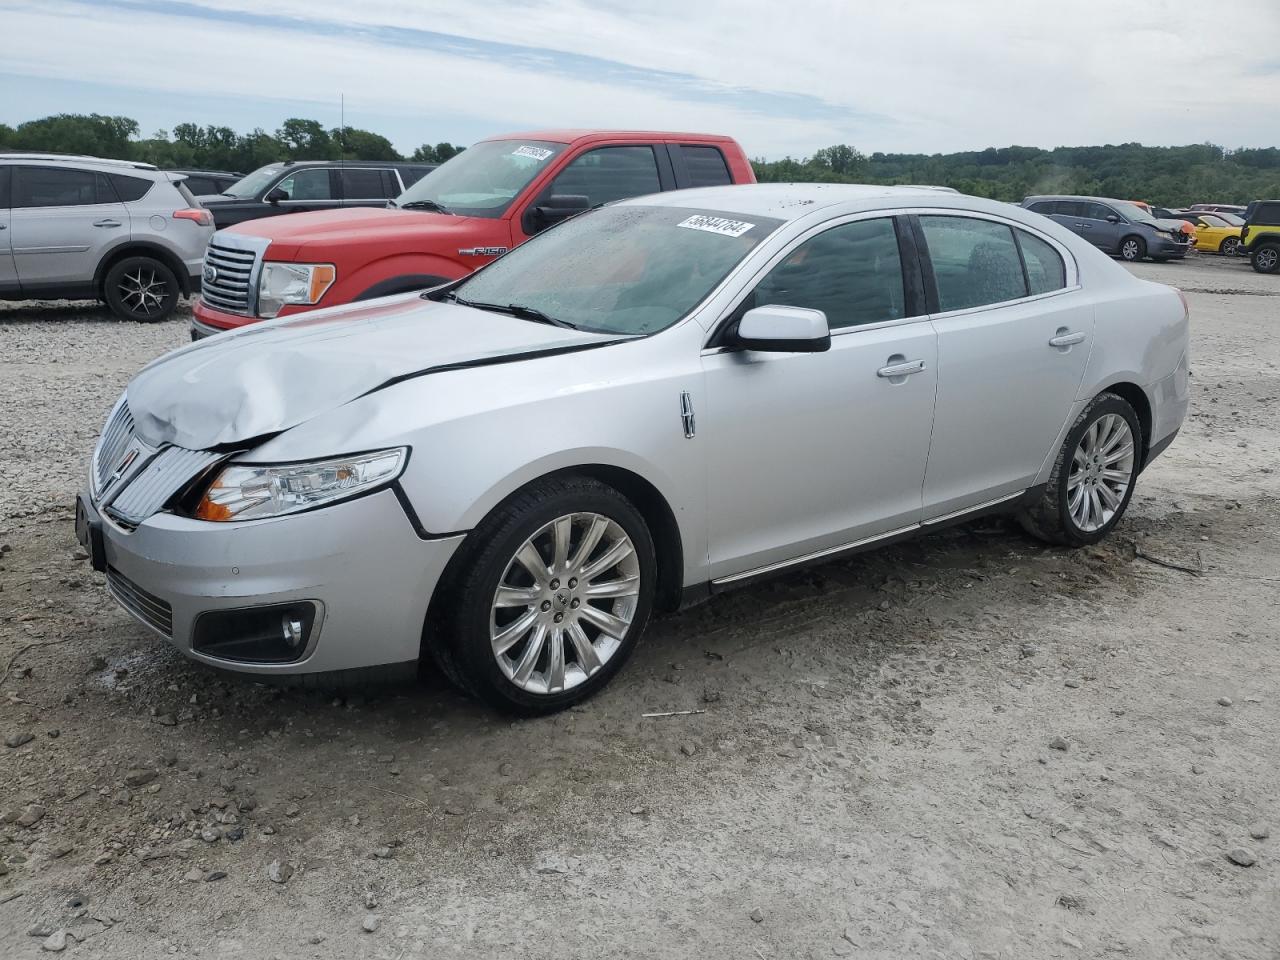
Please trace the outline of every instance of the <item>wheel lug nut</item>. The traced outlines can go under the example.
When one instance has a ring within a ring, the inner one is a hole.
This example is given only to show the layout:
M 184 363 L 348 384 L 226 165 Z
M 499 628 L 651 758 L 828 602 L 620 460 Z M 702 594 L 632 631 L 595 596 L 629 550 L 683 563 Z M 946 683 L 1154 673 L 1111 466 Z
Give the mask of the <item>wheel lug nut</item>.
M 572 609 L 577 609 L 580 605 L 580 599 L 574 598 L 570 605 Z
M 541 605 L 541 610 L 545 612 L 551 609 L 551 601 L 543 601 Z
M 568 585 L 570 589 L 576 588 L 578 582 L 576 578 L 572 578 L 568 581 Z
M 558 589 L 560 584 L 558 579 L 552 579 L 549 585 L 552 590 Z
M 554 622 L 559 623 L 563 621 L 564 617 L 563 613 L 557 613 L 554 617 Z

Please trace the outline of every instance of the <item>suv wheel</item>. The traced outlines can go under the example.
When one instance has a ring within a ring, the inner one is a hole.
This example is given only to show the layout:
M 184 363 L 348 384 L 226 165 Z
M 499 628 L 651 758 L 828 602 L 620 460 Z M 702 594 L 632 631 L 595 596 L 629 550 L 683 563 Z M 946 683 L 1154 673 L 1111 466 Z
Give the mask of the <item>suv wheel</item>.
M 1068 433 L 1040 501 L 1020 516 L 1023 527 L 1034 536 L 1051 543 L 1076 547 L 1098 542 L 1117 524 L 1127 508 L 1141 465 L 1142 438 L 1141 425 L 1132 406 L 1116 394 L 1105 392 L 1094 398 L 1079 416 Z
M 175 274 L 161 261 L 147 256 L 133 256 L 120 260 L 109 269 L 104 280 L 104 298 L 113 312 L 123 319 L 144 322 L 158 322 L 168 318 L 175 308 L 181 291 Z
M 1253 252 L 1251 258 L 1252 265 L 1256 272 L 1270 274 L 1280 271 L 1280 246 L 1273 244 L 1265 244 L 1257 247 Z
M 501 505 L 476 528 L 451 563 L 451 572 L 442 586 L 451 605 L 427 624 L 426 646 L 440 667 L 458 686 L 500 710 L 525 715 L 547 714 L 586 699 L 606 684 L 630 655 L 649 618 L 655 591 L 657 568 L 655 549 L 645 521 L 629 500 L 607 485 L 586 477 L 557 477 L 535 483 Z
M 1123 260 L 1127 262 L 1135 262 L 1140 261 L 1146 256 L 1146 246 L 1142 238 L 1135 236 L 1128 236 L 1123 239 L 1120 246 L 1120 255 Z

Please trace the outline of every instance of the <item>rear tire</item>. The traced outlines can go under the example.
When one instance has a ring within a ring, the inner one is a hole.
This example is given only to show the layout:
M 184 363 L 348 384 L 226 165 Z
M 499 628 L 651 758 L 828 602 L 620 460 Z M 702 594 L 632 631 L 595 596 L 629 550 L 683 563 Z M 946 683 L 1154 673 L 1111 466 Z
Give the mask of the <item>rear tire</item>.
M 114 314 L 122 319 L 138 322 L 159 322 L 169 318 L 176 307 L 181 291 L 178 281 L 172 270 L 160 260 L 145 256 L 125 257 L 111 266 L 104 279 L 103 297 Z
M 1280 272 L 1280 245 L 1269 243 L 1257 246 L 1251 253 L 1251 262 L 1254 270 L 1260 273 L 1269 274 Z
M 1146 243 L 1141 237 L 1131 235 L 1123 238 L 1120 244 L 1119 251 L 1121 259 L 1127 262 L 1139 262 L 1146 256 Z
M 1097 543 L 1117 525 L 1128 506 L 1142 463 L 1143 438 L 1137 414 L 1127 401 L 1115 394 L 1104 392 L 1093 399 L 1079 415 L 1066 436 L 1041 499 L 1018 517 L 1027 533 L 1052 544 L 1076 547 Z
M 530 716 L 556 712 L 590 697 L 610 681 L 631 654 L 650 617 L 657 579 L 657 560 L 651 536 L 640 512 L 618 491 L 589 477 L 563 476 L 539 480 L 505 500 L 468 536 L 436 590 L 443 601 L 428 619 L 423 643 L 447 677 L 464 691 L 505 712 Z
M 1219 251 L 1223 256 L 1233 257 L 1238 254 L 1240 242 L 1237 237 L 1227 237 L 1220 243 Z

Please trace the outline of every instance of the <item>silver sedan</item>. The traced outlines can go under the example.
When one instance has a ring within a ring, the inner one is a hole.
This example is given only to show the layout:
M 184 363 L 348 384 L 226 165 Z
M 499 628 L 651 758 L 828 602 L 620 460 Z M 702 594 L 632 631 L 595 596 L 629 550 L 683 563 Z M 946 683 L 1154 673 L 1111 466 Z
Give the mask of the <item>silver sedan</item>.
M 622 202 L 568 220 L 466 279 L 434 289 L 258 324 L 172 352 L 140 372 L 110 414 L 77 507 L 77 532 L 120 604 L 191 658 L 222 668 L 328 683 L 358 674 L 399 672 L 429 657 L 461 688 L 502 709 L 529 714 L 560 709 L 595 692 L 621 668 L 655 610 L 670 610 L 762 577 L 997 511 L 1017 514 L 1031 534 L 1068 547 L 1096 543 L 1120 522 L 1140 473 L 1175 437 L 1188 406 L 1187 304 L 1174 289 L 1136 279 L 1089 244 L 1045 218 L 1006 204 L 924 189 L 818 185 L 764 185 L 683 191 Z

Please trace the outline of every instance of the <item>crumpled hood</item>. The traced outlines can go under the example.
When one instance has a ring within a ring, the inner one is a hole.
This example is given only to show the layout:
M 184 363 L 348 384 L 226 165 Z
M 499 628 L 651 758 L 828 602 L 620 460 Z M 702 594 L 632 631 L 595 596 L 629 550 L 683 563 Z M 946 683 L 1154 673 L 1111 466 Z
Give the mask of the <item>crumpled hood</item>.
M 344 404 L 394 380 L 437 368 L 474 364 L 546 351 L 603 345 L 620 339 L 614 336 L 575 331 L 414 296 L 300 314 L 227 332 L 174 351 L 148 365 L 127 386 L 127 400 L 140 438 L 153 445 L 169 443 L 190 449 L 210 449 L 280 432 Z

